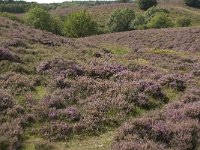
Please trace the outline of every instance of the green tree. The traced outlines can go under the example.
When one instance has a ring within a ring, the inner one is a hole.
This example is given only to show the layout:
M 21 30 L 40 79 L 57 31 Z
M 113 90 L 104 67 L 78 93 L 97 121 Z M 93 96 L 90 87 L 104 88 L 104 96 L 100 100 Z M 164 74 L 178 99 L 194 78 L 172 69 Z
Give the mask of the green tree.
M 63 33 L 62 34 L 63 30 L 63 24 L 64 26 L 63 22 L 59 16 L 51 16 L 51 29 L 48 31 L 54 32 L 52 33 L 62 35 Z
M 146 10 L 151 7 L 154 6 L 158 5 L 157 4 L 157 0 L 137 0 L 138 5 L 140 9 L 145 10 Z
M 151 19 L 150 20 L 147 25 L 148 28 L 164 28 L 173 27 L 173 25 L 172 21 L 168 16 L 167 14 L 162 12 L 163 13 L 156 13 L 154 17 Z
M 194 7 L 199 8 L 200 6 L 200 0 L 184 0 L 185 4 L 191 7 Z
M 117 10 L 112 13 L 107 23 L 107 25 L 110 31 L 113 32 L 126 31 L 131 29 L 131 22 L 134 20 L 135 16 L 135 12 L 131 9 L 119 9 L 121 10 Z
M 25 18 L 25 22 L 29 25 L 34 27 L 35 28 L 48 31 L 51 31 L 51 18 L 49 13 L 43 8 L 39 7 L 35 7 L 35 8 L 30 9 L 28 13 L 26 14 Z
M 64 33 L 66 36 L 78 38 L 76 37 L 83 37 L 95 34 L 97 33 L 98 29 L 97 23 L 93 21 L 90 15 L 85 11 L 83 11 L 79 12 L 73 13 L 68 16 L 67 17 L 64 23 Z

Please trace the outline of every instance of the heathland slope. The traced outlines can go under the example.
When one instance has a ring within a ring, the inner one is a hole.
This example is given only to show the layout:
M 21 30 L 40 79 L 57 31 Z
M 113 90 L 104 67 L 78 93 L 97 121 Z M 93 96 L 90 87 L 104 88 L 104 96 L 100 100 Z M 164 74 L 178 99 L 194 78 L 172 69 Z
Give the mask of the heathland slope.
M 192 51 L 196 51 L 200 50 L 200 28 L 175 28 L 171 29 L 155 29 L 143 30 L 139 30 L 124 32 L 115 33 L 100 35 L 82 38 L 78 40 L 80 41 L 88 43 L 95 45 L 100 45 L 104 43 L 110 43 L 110 44 L 114 43 L 122 45 L 125 45 L 135 50 L 147 48 L 155 48 L 168 49 L 181 50 Z
M 98 149 L 107 150 L 111 148 L 123 150 L 134 149 L 175 149 L 179 150 L 198 149 L 200 144 L 199 137 L 200 133 L 199 124 L 199 118 L 200 114 L 199 103 L 200 74 L 199 70 L 200 64 L 199 38 L 200 28 L 187 28 L 152 30 L 123 32 L 77 39 L 72 39 L 59 36 L 46 32 L 40 30 L 36 30 L 16 22 L 0 17 L 0 149 L 10 149 L 14 150 L 18 149 L 31 150 L 49 149 L 62 150 L 81 150 Z M 122 125 L 117 133 L 115 134 L 116 129 Z M 132 118 L 134 121 L 127 121 Z M 148 112 L 149 116 L 145 115 Z

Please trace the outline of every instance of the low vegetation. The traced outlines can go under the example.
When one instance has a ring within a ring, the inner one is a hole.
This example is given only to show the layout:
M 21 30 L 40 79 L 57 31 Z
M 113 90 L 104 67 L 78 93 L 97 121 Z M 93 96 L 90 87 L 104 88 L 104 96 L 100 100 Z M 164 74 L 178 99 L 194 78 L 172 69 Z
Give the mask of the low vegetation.
M 104 150 L 128 150 L 132 149 L 151 150 L 159 149 L 164 150 L 174 149 L 179 150 L 198 150 L 200 146 L 200 118 L 200 73 L 199 69 L 200 65 L 200 27 L 190 27 L 194 20 L 193 16 L 198 16 L 198 10 L 181 4 L 172 5 L 177 9 L 186 10 L 186 15 L 193 14 L 190 18 L 170 11 L 172 2 L 166 2 L 164 9 L 159 0 L 158 6 L 151 7 L 146 10 L 141 10 L 131 2 L 127 3 L 105 4 L 101 6 L 95 3 L 87 3 L 83 5 L 80 1 L 75 5 L 59 4 L 43 5 L 31 8 L 24 14 L 14 14 L 3 12 L 0 16 L 0 137 L 0 150 L 60 150 L 64 149 L 77 150 L 99 149 Z M 94 18 L 94 12 L 81 10 L 82 6 L 87 7 L 94 9 L 108 7 L 113 9 L 101 14 L 107 17 L 105 27 Z M 74 11 L 61 16 L 55 14 L 53 8 L 68 7 Z M 15 2 L 0 2 L 4 4 L 10 4 Z M 108 34 L 97 35 L 103 33 Z

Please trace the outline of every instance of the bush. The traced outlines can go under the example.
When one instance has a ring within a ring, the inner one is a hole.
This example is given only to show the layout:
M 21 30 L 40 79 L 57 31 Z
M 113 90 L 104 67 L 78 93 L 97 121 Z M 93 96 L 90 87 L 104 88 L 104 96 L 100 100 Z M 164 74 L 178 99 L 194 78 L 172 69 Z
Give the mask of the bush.
M 185 4 L 189 6 L 199 8 L 200 6 L 200 0 L 184 0 Z
M 176 25 L 179 27 L 187 27 L 191 25 L 191 20 L 188 18 L 181 18 L 176 21 Z
M 146 25 L 145 18 L 143 15 L 137 15 L 136 17 L 131 24 L 131 27 L 134 29 L 145 29 L 145 23 Z
M 83 37 L 91 35 L 96 34 L 98 30 L 97 23 L 93 21 L 91 17 L 87 12 L 83 11 L 79 12 L 78 12 L 70 14 L 67 18 L 64 23 L 64 33 L 66 36 L 78 38 L 76 37 Z
M 44 9 L 40 7 L 36 7 L 32 9 L 26 14 L 25 18 L 25 22 L 29 25 L 33 26 L 35 28 L 48 31 L 51 31 L 51 18 L 49 13 Z
M 140 9 L 145 10 L 146 10 L 151 7 L 157 5 L 157 0 L 138 0 L 138 5 Z
M 55 34 L 62 35 L 63 26 L 63 22 L 59 16 L 51 16 L 51 27 L 50 31 L 54 33 Z
M 156 15 L 151 19 L 150 20 L 147 25 L 148 28 L 164 28 L 173 27 L 173 25 L 172 20 L 166 15 L 168 14 L 162 13 L 156 13 Z
M 168 11 L 164 9 L 154 6 L 148 9 L 147 10 L 144 14 L 144 15 L 146 22 L 150 22 L 148 21 L 155 16 L 157 12 L 158 13 L 162 13 L 160 12 L 167 13 L 168 13 Z
M 118 31 L 125 31 L 130 30 L 131 26 L 131 23 L 135 17 L 135 12 L 133 10 L 129 9 L 119 9 L 121 10 L 114 11 L 111 15 L 107 23 L 107 25 L 109 29 L 111 32 Z

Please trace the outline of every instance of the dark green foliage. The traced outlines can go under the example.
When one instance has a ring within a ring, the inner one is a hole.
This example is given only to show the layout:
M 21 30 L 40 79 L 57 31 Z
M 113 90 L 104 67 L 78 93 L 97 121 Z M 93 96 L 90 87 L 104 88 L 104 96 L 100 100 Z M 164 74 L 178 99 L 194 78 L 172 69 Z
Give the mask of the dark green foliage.
M 184 0 L 185 4 L 192 7 L 200 8 L 200 0 Z
M 3 150 L 9 149 L 10 142 L 9 139 L 8 139 L 5 137 L 0 137 L 0 149 Z
M 149 22 L 147 25 L 148 28 L 164 28 L 173 27 L 173 25 L 172 20 L 166 15 L 168 14 L 162 13 L 157 13 Z
M 145 10 L 146 10 L 151 7 L 157 5 L 157 0 L 138 0 L 137 2 L 140 9 Z
M 157 7 L 154 6 L 148 9 L 147 10 L 147 11 L 142 14 L 137 15 L 135 19 L 133 21 L 131 25 L 133 29 L 146 29 L 147 27 L 147 25 L 154 16 L 158 13 L 162 13 L 165 14 L 163 13 L 167 14 L 168 12 L 167 10 Z
M 191 20 L 188 18 L 179 18 L 176 23 L 177 26 L 180 27 L 187 27 L 191 25 Z
M 26 9 L 23 4 L 19 4 L 15 3 L 17 4 L 13 3 L 4 3 L 0 4 L 0 12 L 4 12 L 15 13 L 24 13 Z
M 107 25 L 110 31 L 112 32 L 119 31 L 117 32 L 121 31 L 125 31 L 130 30 L 131 26 L 131 23 L 135 17 L 135 12 L 131 9 L 119 9 L 121 10 L 117 10 L 112 13 L 107 23 Z
M 118 2 L 123 3 L 127 3 L 131 1 L 129 0 L 118 0 Z
M 67 17 L 64 23 L 64 33 L 66 36 L 78 38 L 76 37 L 83 37 L 91 35 L 96 34 L 98 30 L 97 27 L 97 23 L 93 21 L 91 17 L 87 12 L 83 11 L 79 12 L 73 13 L 68 16 Z

